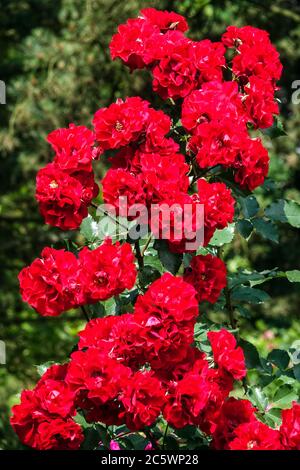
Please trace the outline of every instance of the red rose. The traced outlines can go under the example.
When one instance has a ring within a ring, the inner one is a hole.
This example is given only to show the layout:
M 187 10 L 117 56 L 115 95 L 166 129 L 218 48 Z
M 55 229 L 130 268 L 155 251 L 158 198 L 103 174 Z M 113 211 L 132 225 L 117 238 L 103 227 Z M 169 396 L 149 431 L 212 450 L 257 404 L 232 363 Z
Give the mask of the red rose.
M 235 429 L 240 425 L 244 423 L 248 423 L 256 420 L 255 414 L 255 409 L 249 400 L 240 400 L 230 397 L 222 406 L 220 414 L 218 418 L 217 427 L 213 434 L 212 448 L 216 450 L 228 450 L 228 444 L 235 438 Z
M 92 168 L 91 163 L 95 155 L 93 148 L 95 138 L 94 133 L 84 126 L 77 126 L 71 123 L 68 128 L 60 128 L 53 131 L 48 135 L 47 140 L 52 146 L 56 154 L 54 161 L 58 168 L 72 175 L 73 172 L 84 171 L 91 172 Z
M 179 31 L 169 31 L 164 35 L 163 40 L 162 55 L 157 65 L 155 65 L 152 71 L 153 77 L 153 89 L 164 99 L 170 98 L 175 99 L 182 98 L 188 95 L 191 91 L 197 87 L 197 82 L 196 77 L 197 71 L 193 59 L 193 48 L 192 41 L 187 38 Z
M 244 104 L 251 122 L 254 124 L 255 128 L 267 128 L 272 126 L 273 122 L 273 114 L 279 114 L 279 110 L 278 103 L 274 99 L 274 88 L 271 83 L 255 76 L 250 76 L 249 81 L 244 88 L 245 94 Z
M 252 191 L 264 182 L 264 180 L 268 173 L 269 165 L 269 157 L 267 151 L 259 139 L 252 139 L 248 138 L 244 143 L 234 164 L 235 172 L 234 180 L 239 183 L 241 187 Z
M 147 371 L 138 371 L 130 378 L 124 387 L 119 398 L 124 408 L 119 417 L 123 419 L 127 427 L 131 430 L 139 430 L 145 428 L 145 426 L 151 426 L 158 417 L 163 407 L 165 397 L 165 393 L 161 386 L 161 384 L 157 378 L 153 377 L 152 373 Z
M 174 383 L 171 387 L 167 403 L 164 409 L 164 416 L 168 423 L 177 428 L 181 428 L 187 425 L 197 425 L 200 414 L 205 407 L 209 398 L 210 388 L 208 383 L 206 380 L 206 375 L 208 367 L 208 363 L 200 360 L 201 365 L 200 369 L 194 366 L 193 370 L 185 374 L 182 380 L 177 383 Z
M 256 419 L 251 421 L 240 425 L 235 429 L 234 433 L 235 437 L 229 444 L 229 450 L 282 450 L 280 439 L 279 431 L 273 429 L 269 427 Z
M 179 192 L 187 192 L 189 185 L 189 179 L 187 175 L 189 171 L 189 167 L 185 162 L 184 156 L 180 154 L 171 155 L 170 158 L 163 158 L 158 154 L 143 154 L 140 159 L 141 170 L 142 174 L 141 176 L 146 194 L 148 202 L 153 204 L 163 200 L 167 197 L 170 198 L 175 194 Z
M 174 12 L 164 11 L 159 10 L 152 8 L 146 8 L 141 10 L 140 15 L 153 25 L 158 27 L 163 33 L 169 30 L 178 30 L 184 32 L 188 30 L 188 25 L 184 17 Z
M 74 254 L 63 250 L 57 250 L 50 248 L 44 248 L 41 254 L 41 258 L 36 258 L 29 267 L 23 268 L 19 275 L 20 289 L 22 299 L 30 305 L 39 313 L 44 316 L 56 316 L 65 311 L 77 306 L 80 297 L 81 289 L 78 274 L 79 266 L 78 261 Z
M 115 359 L 136 370 L 148 360 L 144 356 L 144 347 L 143 332 L 141 326 L 136 320 L 136 316 L 132 314 L 124 314 L 120 316 L 109 316 L 102 318 L 97 318 L 88 322 L 84 330 L 79 333 L 80 340 L 78 345 L 79 349 L 90 348 L 95 347 L 107 352 L 111 358 Z
M 121 58 L 122 61 L 132 70 L 145 67 L 151 64 L 155 60 L 157 52 L 157 46 L 159 49 L 162 36 L 158 27 L 154 26 L 151 22 L 147 21 L 143 18 L 139 18 L 135 19 L 129 19 L 125 24 L 121 24 L 118 28 L 118 32 L 113 36 L 109 46 L 112 59 Z
M 145 356 L 151 364 L 153 368 L 161 368 L 163 364 L 169 364 L 178 362 L 186 356 L 186 350 L 193 341 L 193 330 L 196 318 L 198 314 L 198 304 L 195 297 L 196 293 L 193 287 L 180 278 L 175 277 L 166 272 L 161 278 L 151 284 L 146 293 L 138 297 L 135 306 L 135 314 L 137 322 L 143 327 L 142 333 L 145 344 Z
M 196 134 L 192 136 L 188 144 L 188 150 L 196 155 L 196 160 L 200 168 L 212 167 L 218 165 L 222 165 L 229 166 L 233 165 L 235 161 L 241 146 L 249 138 L 244 126 L 237 126 L 234 121 L 227 119 L 221 120 L 212 120 L 208 122 L 204 122 L 197 127 Z
M 84 435 L 80 426 L 71 419 L 64 420 L 60 418 L 57 418 L 50 421 L 43 421 L 38 427 L 38 450 L 78 450 L 84 439 Z
M 217 301 L 222 289 L 226 286 L 226 265 L 222 260 L 209 254 L 205 256 L 201 255 L 193 257 L 189 268 L 186 269 L 184 276 L 184 280 L 192 285 L 197 292 L 198 302 L 207 301 L 214 304 Z
M 132 373 L 130 369 L 121 364 L 116 360 L 108 357 L 107 351 L 103 351 L 95 348 L 89 348 L 85 351 L 76 351 L 71 356 L 71 360 L 66 378 L 66 381 L 72 390 L 76 393 L 76 405 L 87 412 L 86 418 L 88 422 L 100 421 L 109 425 L 115 425 L 122 424 L 122 420 L 118 417 L 122 409 L 121 403 L 117 399 Z
M 283 410 L 282 413 L 282 422 L 280 430 L 281 441 L 285 449 L 290 450 L 300 450 L 300 404 L 294 402 L 291 409 Z
M 114 206 L 116 209 L 116 213 L 124 217 L 128 217 L 128 209 L 135 204 L 145 204 L 145 196 L 142 184 L 144 183 L 142 179 L 138 174 L 137 176 L 132 173 L 121 168 L 108 170 L 102 181 L 104 203 Z M 126 198 L 126 206 L 124 200 Z
M 126 289 L 131 289 L 134 285 L 136 278 L 136 269 L 134 261 L 135 259 L 130 244 L 126 243 L 122 245 L 118 242 L 113 245 L 111 239 L 106 239 L 99 247 L 93 250 L 85 247 L 79 252 L 80 270 L 80 277 L 83 287 L 84 303 L 94 303 L 100 300 L 105 300 L 122 292 Z
M 99 109 L 95 114 L 93 120 L 93 124 L 95 131 L 96 139 L 103 150 L 119 148 L 137 140 L 145 130 L 149 114 L 149 103 L 138 97 L 131 97 L 123 101 L 119 99 L 107 108 Z
M 189 96 L 184 99 L 182 110 L 182 124 L 186 129 L 192 133 L 196 133 L 197 126 L 203 123 L 213 120 L 221 120 L 228 119 L 236 123 L 236 126 L 241 127 L 245 126 L 247 119 L 242 103 L 237 83 L 232 81 L 223 82 L 215 81 L 211 81 L 203 84 L 201 89 L 193 91 Z
M 224 54 L 225 54 L 225 48 L 222 43 L 218 42 L 212 42 L 207 39 L 197 42 L 193 42 L 193 53 L 194 63 L 197 69 L 200 73 L 198 80 L 201 85 L 204 82 L 212 81 L 216 80 L 222 82 L 223 69 L 226 66 Z
M 231 333 L 224 329 L 217 332 L 208 332 L 207 336 L 211 344 L 212 349 L 215 363 L 226 371 L 231 374 L 233 378 L 239 380 L 246 376 L 246 372 L 245 359 L 243 351 L 241 347 L 236 347 L 236 339 Z
M 230 191 L 224 183 L 209 183 L 203 179 L 199 179 L 197 183 L 198 189 L 198 194 L 193 195 L 193 201 L 203 204 L 204 208 L 204 245 L 207 245 L 212 237 L 216 229 L 223 229 L 230 223 L 233 221 L 235 200 L 233 198 Z
M 60 228 L 63 230 L 73 230 L 78 228 L 83 220 L 88 214 L 87 206 L 84 200 L 84 188 L 78 180 L 57 168 L 56 164 L 52 163 L 47 165 L 38 172 L 36 182 L 36 196 L 41 214 L 44 218 L 46 223 Z

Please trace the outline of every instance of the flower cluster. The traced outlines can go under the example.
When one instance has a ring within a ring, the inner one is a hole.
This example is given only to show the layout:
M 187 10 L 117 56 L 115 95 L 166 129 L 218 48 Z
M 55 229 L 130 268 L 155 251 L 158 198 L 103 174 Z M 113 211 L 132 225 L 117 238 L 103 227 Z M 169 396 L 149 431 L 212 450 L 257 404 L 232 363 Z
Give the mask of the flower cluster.
M 136 270 L 133 253 L 129 244 L 112 243 L 111 239 L 106 239 L 97 249 L 91 250 L 86 247 L 81 250 L 78 259 L 74 254 L 63 249 L 44 248 L 40 258 L 35 259 L 30 266 L 23 268 L 19 275 L 20 289 L 23 300 L 43 316 L 56 316 L 67 310 L 83 305 L 105 300 L 133 287 L 136 277 Z
M 67 366 L 53 365 L 43 375 L 33 390 L 24 390 L 21 395 L 21 403 L 12 407 L 13 415 L 11 419 L 11 423 L 15 431 L 23 443 L 35 449 L 42 450 L 75 450 L 79 448 L 84 439 L 84 437 L 81 427 L 72 419 L 76 413 L 74 399 L 76 397 L 65 381 Z
M 167 251 L 175 253 L 192 252 L 183 260 L 192 259 L 180 277 L 166 272 L 153 282 L 139 283 L 130 294 L 130 307 L 126 313 L 93 318 L 79 334 L 79 340 L 66 365 L 52 365 L 43 375 L 33 390 L 23 390 L 20 404 L 13 407 L 11 423 L 22 443 L 35 449 L 79 449 L 84 439 L 83 431 L 76 421 L 76 414 L 89 423 L 100 423 L 110 426 L 127 426 L 130 432 L 141 431 L 163 419 L 175 429 L 196 425 L 209 439 L 214 450 L 251 450 L 300 449 L 300 405 L 296 403 L 282 413 L 281 425 L 274 429 L 260 421 L 257 410 L 249 400 L 233 398 L 232 393 L 247 373 L 243 350 L 230 330 L 213 328 L 207 334 L 204 348 L 195 332 L 195 326 L 205 302 L 216 303 L 227 282 L 226 263 L 211 254 L 196 254 L 199 244 L 208 246 L 216 230 L 224 229 L 234 219 L 235 203 L 232 193 L 219 175 L 225 172 L 230 185 L 251 191 L 263 183 L 268 171 L 269 156 L 260 139 L 248 131 L 270 127 L 279 109 L 274 97 L 282 66 L 266 32 L 249 26 L 238 28 L 230 25 L 220 42 L 190 40 L 185 34 L 188 29 L 187 21 L 179 14 L 146 7 L 137 19 L 131 19 L 119 27 L 110 44 L 112 59 L 119 58 L 132 70 L 146 67 L 152 74 L 154 92 L 174 106 L 173 119 L 139 97 L 127 97 L 95 112 L 92 130 L 72 124 L 49 134 L 48 139 L 55 153 L 54 160 L 39 171 L 37 176 L 36 197 L 46 223 L 68 231 L 79 227 L 98 191 L 91 163 L 100 155 L 107 156 L 110 167 L 101 182 L 103 201 L 119 215 L 139 225 L 149 225 L 154 238 L 167 240 Z M 48 248 L 18 275 L 22 299 L 43 316 L 56 316 L 66 310 L 115 298 L 123 308 L 123 291 L 134 287 L 137 275 L 134 254 L 129 243 L 114 243 L 108 238 L 96 248 L 84 247 L 73 252 Z M 140 270 L 139 282 L 143 280 L 145 254 L 148 244 L 142 252 L 137 242 L 134 247 Z M 117 434 L 110 443 L 110 449 L 120 449 Z M 226 62 L 227 48 L 233 57 L 230 65 Z M 197 218 L 200 205 L 203 209 L 202 219 Z M 197 238 L 198 231 L 204 231 L 203 240 Z M 152 440 L 145 449 L 154 448 Z M 144 207 L 149 211 L 141 218 Z M 159 217 L 151 210 L 154 205 Z
M 73 230 L 78 228 L 83 220 L 88 214 L 88 208 L 93 198 L 97 196 L 98 192 L 98 187 L 95 183 L 92 167 L 92 161 L 97 155 L 97 149 L 93 148 L 95 138 L 93 132 L 83 126 L 77 126 L 70 124 L 69 128 L 58 129 L 52 132 L 48 136 L 48 141 L 56 153 L 53 162 L 48 164 L 38 172 L 36 180 L 36 198 L 38 202 L 41 215 L 44 217 L 46 223 L 65 230 Z
M 12 425 L 23 443 L 38 449 L 77 449 L 83 439 L 81 429 L 72 419 L 77 411 L 84 412 L 87 422 L 100 422 L 110 425 L 126 425 L 132 432 L 152 425 L 161 414 L 171 426 L 178 428 L 195 424 L 212 438 L 212 446 L 217 449 L 282 449 L 299 448 L 299 435 L 296 430 L 300 419 L 300 405 L 295 404 L 291 410 L 284 411 L 280 430 L 271 429 L 256 418 L 255 409 L 248 400 L 238 400 L 229 397 L 235 380 L 240 380 L 246 376 L 244 353 L 231 333 L 224 329 L 207 333 L 215 365 L 211 367 L 211 357 L 193 346 L 194 328 L 198 313 L 197 291 L 181 278 L 166 273 L 149 287 L 146 293 L 138 297 L 133 313 L 94 319 L 79 334 L 78 350 L 72 353 L 70 362 L 63 366 L 51 366 L 32 391 L 24 391 L 21 397 L 21 404 L 13 407 Z
M 131 19 L 124 25 L 120 26 L 110 45 L 112 58 L 121 58 L 131 69 L 147 67 L 153 75 L 153 89 L 164 99 L 169 98 L 175 100 L 183 97 L 182 122 L 186 130 L 192 134 L 188 147 L 189 151 L 202 169 L 219 165 L 233 169 L 236 181 L 243 187 L 251 190 L 263 183 L 268 170 L 268 155 L 259 139 L 253 139 L 248 135 L 247 124 L 255 128 L 265 128 L 273 125 L 273 115 L 280 113 L 274 94 L 277 89 L 276 82 L 280 77 L 282 69 L 278 53 L 270 41 L 269 36 L 265 31 L 249 26 L 238 28 L 230 25 L 222 37 L 222 42 L 213 43 L 208 40 L 194 41 L 187 38 L 184 34 L 188 29 L 184 19 L 178 15 L 170 24 L 171 13 L 147 9 L 142 11 L 138 19 Z M 232 64 L 227 64 L 225 58 L 226 48 L 231 49 Z M 232 73 L 232 81 L 225 81 L 222 72 L 226 69 Z

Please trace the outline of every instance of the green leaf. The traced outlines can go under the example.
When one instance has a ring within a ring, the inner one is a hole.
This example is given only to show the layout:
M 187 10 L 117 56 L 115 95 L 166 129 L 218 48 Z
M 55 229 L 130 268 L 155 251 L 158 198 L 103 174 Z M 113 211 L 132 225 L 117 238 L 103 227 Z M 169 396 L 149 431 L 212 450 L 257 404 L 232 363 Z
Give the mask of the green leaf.
M 278 349 L 274 349 L 268 354 L 267 359 L 269 361 L 280 369 L 284 370 L 288 367 L 290 360 L 289 354 L 286 351 Z
M 265 215 L 272 220 L 277 222 L 288 223 L 294 227 L 300 228 L 300 204 L 295 201 L 291 200 L 286 200 L 280 199 L 269 206 L 265 211 Z
M 298 399 L 298 395 L 296 391 L 293 388 L 293 386 L 286 384 L 288 385 L 281 385 L 276 391 L 273 397 L 272 402 L 272 407 L 279 408 L 286 408 L 290 406 L 293 401 Z
M 253 195 L 249 195 L 251 196 L 243 197 L 239 197 L 238 200 L 240 204 L 243 213 L 246 219 L 250 219 L 256 215 L 259 209 L 259 205 L 256 199 Z
M 266 129 L 263 129 L 262 132 L 263 134 L 267 135 L 271 138 L 276 138 L 278 137 L 287 135 L 286 131 L 284 129 L 283 124 L 281 120 L 278 116 L 274 116 L 274 121 L 272 126 Z
M 231 297 L 233 301 L 242 302 L 244 301 L 253 304 L 259 304 L 270 299 L 270 297 L 266 292 L 259 289 L 249 287 L 245 286 L 240 286 L 242 287 L 235 288 L 232 292 L 232 293 Z
M 255 406 L 259 409 L 257 410 L 264 412 L 268 406 L 268 401 L 266 396 L 264 392 L 258 387 L 253 387 L 255 388 L 250 388 L 248 393 L 250 399 L 254 406 Z
M 146 287 L 157 279 L 161 276 L 160 271 L 158 270 L 154 267 L 149 265 L 145 265 L 139 272 L 138 276 L 141 286 L 145 288 Z
M 36 368 L 39 375 L 42 376 L 52 365 L 57 364 L 53 361 L 48 361 L 44 363 L 39 365 L 36 365 Z
M 175 275 L 178 271 L 182 263 L 183 255 L 181 254 L 174 253 L 170 252 L 168 245 L 166 240 L 156 240 L 154 246 L 154 248 L 158 251 L 158 255 L 161 262 L 164 268 L 168 271 Z
M 242 348 L 244 352 L 247 369 L 260 369 L 261 367 L 261 362 L 259 354 L 255 346 L 246 340 L 240 339 L 239 344 Z
M 296 380 L 300 382 L 300 363 L 293 365 L 293 373 Z
M 300 270 L 290 270 L 292 271 L 287 271 L 285 272 L 287 279 L 291 282 L 300 282 Z
M 253 228 L 251 221 L 244 219 L 240 219 L 239 221 L 238 219 L 236 226 L 239 233 L 246 239 L 251 235 Z
M 221 246 L 227 243 L 231 242 L 234 236 L 234 230 L 235 224 L 229 224 L 227 227 L 221 230 L 216 230 L 212 238 L 209 243 L 210 245 L 215 246 Z
M 256 231 L 264 238 L 268 240 L 270 240 L 276 243 L 278 243 L 279 236 L 277 227 L 271 222 L 263 219 L 261 218 L 256 218 L 252 220 L 253 225 Z
M 93 242 L 97 238 L 98 232 L 98 225 L 97 223 L 90 214 L 82 221 L 82 222 L 80 226 L 80 232 L 83 237 L 89 242 Z
M 290 200 L 289 201 L 285 201 L 284 211 L 289 224 L 293 226 L 293 227 L 300 228 L 300 204 L 294 201 Z
M 100 443 L 101 437 L 99 431 L 93 426 L 84 429 L 84 434 L 85 438 L 83 443 L 81 447 L 82 450 L 93 450 L 99 446 L 99 441 Z

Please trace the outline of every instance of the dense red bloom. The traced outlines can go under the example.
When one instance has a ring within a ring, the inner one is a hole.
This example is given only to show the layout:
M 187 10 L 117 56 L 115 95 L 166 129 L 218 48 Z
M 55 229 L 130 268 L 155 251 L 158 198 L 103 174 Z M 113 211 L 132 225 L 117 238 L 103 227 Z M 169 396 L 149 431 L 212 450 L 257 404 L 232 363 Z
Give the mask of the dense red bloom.
M 208 368 L 208 364 L 206 361 L 200 360 L 195 365 L 193 369 L 184 376 L 182 380 L 175 382 L 171 385 L 170 392 L 167 398 L 167 403 L 164 409 L 164 416 L 168 423 L 177 428 L 181 428 L 187 425 L 197 424 L 200 414 L 206 405 L 209 397 L 210 388 L 209 384 L 206 380 L 206 376 Z
M 193 285 L 197 292 L 197 297 L 200 302 L 204 301 L 208 301 L 213 304 L 217 301 L 221 291 L 226 285 L 226 264 L 219 258 L 209 254 L 205 256 L 199 255 L 193 257 L 189 268 L 186 269 L 183 279 Z
M 231 333 L 224 329 L 217 332 L 210 331 L 207 335 L 212 347 L 213 354 L 215 363 L 229 373 L 236 379 L 239 380 L 246 376 L 246 372 L 245 359 L 243 351 L 241 347 L 236 347 L 236 339 Z
M 294 402 L 291 409 L 283 410 L 282 413 L 282 423 L 280 429 L 280 433 L 281 441 L 285 449 L 290 450 L 300 450 L 300 404 Z
M 109 316 L 102 318 L 97 318 L 88 322 L 84 330 L 79 333 L 80 340 L 78 345 L 79 349 L 90 348 L 95 347 L 107 352 L 108 356 L 117 360 L 134 369 L 136 369 L 147 361 L 144 352 L 144 345 L 143 332 L 141 326 L 137 321 L 135 315 L 131 314 L 124 314 L 120 316 Z
M 252 123 L 254 124 L 255 128 L 267 128 L 273 125 L 273 114 L 279 114 L 279 110 L 278 103 L 274 99 L 274 90 L 272 84 L 262 79 L 255 76 L 250 76 L 249 81 L 244 89 L 246 96 L 244 103 L 246 110 Z
M 184 358 L 186 354 L 186 348 L 193 342 L 193 330 L 195 321 L 198 314 L 198 304 L 196 300 L 196 293 L 193 287 L 181 279 L 166 272 L 161 278 L 151 284 L 146 293 L 138 297 L 135 306 L 135 314 L 137 321 L 143 328 L 143 337 L 145 341 L 145 355 L 153 368 L 161 368 L 163 364 L 168 363 L 169 364 L 178 362 Z
M 279 54 L 271 43 L 267 44 L 262 43 L 252 47 L 246 44 L 242 44 L 239 48 L 239 53 L 233 58 L 232 67 L 233 73 L 239 77 L 243 81 L 247 81 L 249 77 L 253 75 L 258 77 L 263 80 L 270 81 L 272 84 L 275 80 L 279 80 L 282 72 L 282 66 L 279 59 Z
M 148 202 L 151 203 L 156 203 L 171 197 L 180 192 L 187 192 L 189 185 L 189 179 L 187 175 L 189 167 L 185 162 L 184 156 L 180 154 L 171 155 L 170 158 L 163 158 L 158 154 L 142 154 L 140 160 L 141 175 Z
M 157 239 L 167 239 L 170 250 L 175 253 L 193 252 L 203 243 L 204 221 L 203 207 L 198 200 L 195 200 L 185 192 L 170 192 L 167 196 L 152 208 L 151 212 L 150 229 Z
M 94 133 L 84 126 L 77 126 L 71 123 L 68 128 L 60 128 L 53 131 L 48 135 L 47 140 L 52 146 L 56 153 L 55 160 L 54 160 L 58 168 L 72 175 L 74 172 L 83 171 L 92 171 L 91 162 L 95 155 L 95 151 L 93 151 L 93 147 L 95 138 Z
M 234 73 L 240 77 L 247 80 L 252 74 L 265 80 L 269 80 L 273 82 L 281 77 L 282 65 L 279 59 L 279 55 L 276 49 L 271 43 L 267 32 L 250 26 L 246 26 L 241 28 L 230 26 L 222 38 L 223 43 L 228 46 L 237 48 L 238 53 L 234 58 L 232 68 Z
M 238 47 L 242 44 L 246 44 L 250 46 L 254 46 L 259 43 L 266 44 L 269 40 L 269 35 L 266 31 L 247 25 L 248 26 L 240 27 L 232 26 L 228 26 L 225 32 L 222 37 L 222 42 L 228 47 Z
M 216 429 L 213 434 L 212 448 L 216 450 L 221 450 L 228 449 L 228 444 L 235 438 L 235 429 L 240 425 L 244 423 L 248 423 L 256 420 L 255 414 L 255 409 L 249 400 L 238 400 L 232 397 L 223 404 L 219 415 Z
M 31 265 L 22 269 L 19 275 L 20 289 L 22 299 L 30 305 L 39 313 L 44 316 L 56 316 L 65 311 L 77 305 L 81 290 L 78 274 L 79 264 L 75 255 L 62 249 L 58 250 L 48 247 L 43 249 L 40 258 L 35 259 Z
M 207 383 L 209 384 L 210 390 L 207 403 L 199 418 L 199 426 L 202 431 L 211 436 L 216 430 L 219 420 L 220 411 L 225 401 L 228 397 L 233 388 L 233 377 L 223 369 L 219 368 L 217 369 L 209 368 L 207 372 Z
M 196 130 L 196 134 L 192 136 L 188 144 L 188 149 L 196 155 L 196 161 L 201 168 L 212 167 L 220 164 L 227 166 L 233 165 L 240 149 L 244 142 L 249 139 L 248 135 L 244 126 L 240 127 L 237 127 L 235 122 L 229 119 L 225 119 L 221 120 L 213 120 L 200 124 Z
M 116 360 L 108 357 L 107 352 L 94 348 L 89 348 L 85 351 L 76 351 L 71 356 L 71 360 L 66 377 L 66 381 L 70 387 L 76 394 L 76 405 L 87 411 L 87 421 L 100 421 L 107 424 L 122 424 L 118 416 L 122 409 L 121 404 L 118 400 L 119 394 L 131 375 L 131 369 L 121 364 Z
M 145 195 L 142 183 L 142 179 L 138 174 L 137 176 L 132 173 L 121 168 L 108 170 L 102 181 L 103 195 L 104 202 L 113 206 L 117 209 L 116 213 L 124 217 L 127 217 L 127 209 L 134 204 L 145 204 Z
M 264 182 L 265 177 L 267 176 L 269 167 L 269 156 L 267 151 L 263 145 L 260 139 L 252 139 L 248 138 L 244 143 L 234 164 L 235 172 L 234 180 L 241 185 L 241 187 L 252 191 Z
M 198 194 L 193 195 L 194 201 L 204 205 L 204 245 L 207 245 L 212 237 L 216 229 L 222 229 L 232 222 L 234 214 L 234 207 L 235 201 L 232 196 L 230 191 L 224 183 L 209 183 L 203 179 L 199 179 L 197 184 L 198 188 Z
M 87 205 L 85 198 L 85 190 L 81 183 L 77 179 L 58 169 L 54 163 L 50 163 L 40 170 L 37 175 L 36 182 L 36 196 L 41 214 L 44 218 L 46 223 L 60 228 L 64 230 L 73 230 L 78 228 L 83 220 L 88 214 Z
M 38 442 L 38 450 L 78 450 L 84 439 L 83 431 L 80 426 L 71 419 L 64 420 L 59 418 L 57 418 L 50 421 L 45 421 L 40 424 L 38 428 L 38 433 L 39 437 Z
M 257 420 L 251 420 L 251 421 L 240 425 L 235 429 L 234 433 L 235 437 L 229 444 L 229 450 L 282 450 L 282 446 L 280 442 L 280 436 L 279 431 L 273 429 L 269 427 L 261 422 Z
M 15 431 L 23 443 L 33 448 L 40 450 L 44 450 L 51 449 L 55 450 L 78 449 L 83 439 L 83 434 L 80 426 L 73 421 L 71 417 L 75 414 L 74 399 L 74 394 L 64 381 L 66 370 L 64 366 L 55 366 L 51 370 L 46 372 L 33 391 L 26 390 L 21 393 L 21 403 L 13 407 L 12 412 L 11 423 Z
M 128 428 L 132 430 L 137 430 L 142 429 L 146 426 L 151 426 L 159 415 L 163 407 L 165 399 L 165 393 L 159 380 L 153 376 L 151 372 L 145 371 L 144 372 L 138 371 L 130 378 L 124 387 L 120 396 L 120 400 L 125 410 L 120 414 L 120 418 L 124 418 L 125 423 Z
M 188 95 L 192 90 L 196 88 L 197 84 L 196 78 L 197 70 L 192 59 L 193 49 L 193 42 L 187 38 L 179 31 L 169 31 L 164 37 L 161 61 L 152 69 L 153 79 L 153 89 L 164 99 L 170 98 L 175 99 L 182 98 Z
M 143 68 L 149 65 L 155 60 L 157 52 L 162 36 L 158 27 L 154 26 L 150 21 L 147 21 L 143 18 L 138 18 L 136 19 L 129 19 L 125 24 L 121 24 L 118 28 L 118 32 L 113 36 L 109 46 L 112 59 L 121 58 L 124 63 L 132 70 L 139 68 Z
M 218 42 L 212 42 L 207 39 L 197 42 L 193 42 L 193 58 L 194 64 L 196 68 L 200 73 L 198 80 L 200 84 L 204 82 L 212 81 L 216 80 L 218 81 L 222 81 L 222 68 L 226 65 L 224 56 L 225 52 L 225 48 L 222 43 Z
M 136 275 L 136 268 L 134 262 L 134 256 L 130 244 L 126 243 L 122 245 L 118 242 L 113 245 L 111 239 L 106 239 L 99 247 L 94 250 L 85 247 L 79 252 L 80 270 L 80 279 L 84 286 L 84 299 L 86 303 L 93 303 L 101 300 L 105 300 L 122 292 L 126 289 L 131 289 L 135 283 Z
M 152 8 L 146 8 L 141 10 L 140 15 L 150 23 L 153 25 L 158 27 L 162 33 L 164 33 L 169 30 L 178 30 L 184 32 L 188 30 L 188 25 L 184 17 L 180 15 L 175 12 L 163 11 Z
M 130 97 L 124 101 L 119 99 L 108 107 L 99 109 L 95 114 L 93 120 L 93 124 L 95 131 L 96 139 L 99 143 L 101 148 L 105 150 L 110 149 L 119 148 L 137 140 L 145 130 L 146 125 L 149 115 L 149 103 L 138 97 Z
M 182 125 L 189 131 L 195 133 L 199 124 L 217 119 L 221 120 L 228 119 L 237 123 L 237 126 L 242 126 L 246 123 L 246 118 L 238 88 L 238 83 L 231 81 L 226 82 L 212 81 L 203 84 L 202 89 L 194 91 L 188 96 L 184 100 L 182 108 Z

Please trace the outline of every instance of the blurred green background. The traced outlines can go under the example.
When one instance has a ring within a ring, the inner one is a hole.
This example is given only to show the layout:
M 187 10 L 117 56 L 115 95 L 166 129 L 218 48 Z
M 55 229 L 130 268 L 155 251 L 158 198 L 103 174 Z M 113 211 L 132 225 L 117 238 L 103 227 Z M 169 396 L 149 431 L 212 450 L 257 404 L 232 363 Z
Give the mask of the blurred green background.
M 284 70 L 279 94 L 284 125 L 289 136 L 265 141 L 272 158 L 270 177 L 273 181 L 265 188 L 257 190 L 256 194 L 263 206 L 277 198 L 300 200 L 300 104 L 292 104 L 292 82 L 300 78 L 300 6 L 297 0 L 284 1 L 278 0 L 253 1 L 189 0 L 174 1 L 102 0 L 0 0 L 0 79 L 6 83 L 7 105 L 0 105 L 0 156 L 1 160 L 0 247 L 1 282 L 0 313 L 0 340 L 5 340 L 7 352 L 7 365 L 0 365 L 0 448 L 17 450 L 20 446 L 8 423 L 9 409 L 18 399 L 19 391 L 33 383 L 37 377 L 36 365 L 47 361 L 64 359 L 72 347 L 76 333 L 81 324 L 80 315 L 70 313 L 54 319 L 41 318 L 21 301 L 18 290 L 17 274 L 22 267 L 32 261 L 45 245 L 62 246 L 68 235 L 44 225 L 38 212 L 34 197 L 35 176 L 37 169 L 53 158 L 45 138 L 52 129 L 66 126 L 70 122 L 89 125 L 93 112 L 119 97 L 138 94 L 152 100 L 151 82 L 146 72 L 138 72 L 131 75 L 121 62 L 111 62 L 108 45 L 119 24 L 136 15 L 141 8 L 149 6 L 176 11 L 186 16 L 190 25 L 190 36 L 196 39 L 210 38 L 217 41 L 228 25 L 250 25 L 266 29 L 281 54 Z M 248 319 L 241 319 L 243 335 L 265 353 L 273 347 L 287 348 L 300 337 L 300 300 L 296 285 L 281 278 L 263 286 L 273 298 L 263 306 L 256 306 Z M 239 237 L 234 240 L 227 255 L 230 259 L 229 268 L 233 271 L 239 267 L 261 270 L 278 266 L 281 270 L 300 269 L 300 240 L 296 229 L 284 224 L 280 229 L 280 244 L 274 244 L 253 233 L 248 244 Z

